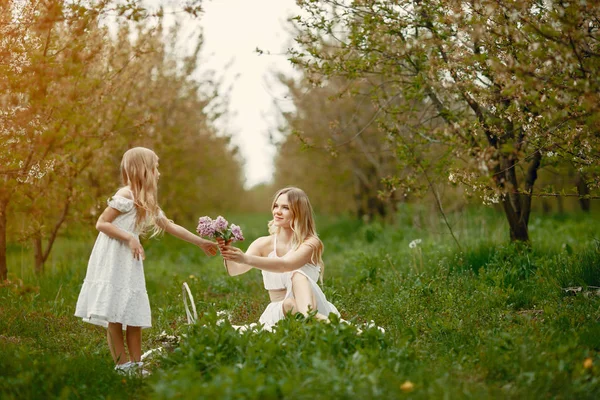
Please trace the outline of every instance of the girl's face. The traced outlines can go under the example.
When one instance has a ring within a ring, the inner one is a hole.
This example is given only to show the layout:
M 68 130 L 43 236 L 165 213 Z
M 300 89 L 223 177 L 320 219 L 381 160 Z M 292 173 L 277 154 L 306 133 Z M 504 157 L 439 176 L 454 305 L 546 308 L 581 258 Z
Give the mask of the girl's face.
M 273 215 L 274 225 L 279 227 L 286 228 L 290 228 L 293 220 L 293 214 L 290 208 L 288 197 L 286 193 L 279 196 L 276 200 L 273 205 L 272 213 Z

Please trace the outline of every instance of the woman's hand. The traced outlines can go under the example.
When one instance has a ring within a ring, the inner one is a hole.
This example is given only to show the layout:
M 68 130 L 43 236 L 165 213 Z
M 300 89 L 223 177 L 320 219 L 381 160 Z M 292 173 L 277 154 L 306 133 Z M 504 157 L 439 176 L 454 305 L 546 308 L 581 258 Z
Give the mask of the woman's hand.
M 242 264 L 246 264 L 246 255 L 241 249 L 228 245 L 224 245 L 226 246 L 220 247 L 221 253 L 223 257 L 226 261 L 231 261 L 236 262 Z
M 203 240 L 198 246 L 202 249 L 207 256 L 213 256 L 217 254 L 218 248 L 217 243 L 211 241 L 205 240 Z
M 216 240 L 220 251 L 222 252 L 226 246 L 229 246 L 233 239 L 226 241 L 222 238 L 218 237 Z
M 131 236 L 127 243 L 132 252 L 134 258 L 138 260 L 144 260 L 145 258 L 145 253 L 143 248 L 138 238 L 132 235 Z

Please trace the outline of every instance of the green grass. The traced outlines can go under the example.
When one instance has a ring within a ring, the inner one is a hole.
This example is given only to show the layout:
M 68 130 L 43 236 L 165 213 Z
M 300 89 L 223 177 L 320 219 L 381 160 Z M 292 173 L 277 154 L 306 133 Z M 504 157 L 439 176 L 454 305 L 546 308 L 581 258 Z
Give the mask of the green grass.
M 29 250 L 12 244 L 9 250 L 10 281 L 0 287 L 0 398 L 265 398 L 315 399 L 328 398 L 584 398 L 597 398 L 600 394 L 600 297 L 594 287 L 600 287 L 599 215 L 533 216 L 530 227 L 533 244 L 532 248 L 507 244 L 508 233 L 502 215 L 490 208 L 449 216 L 462 250 L 458 249 L 438 215 L 427 214 L 415 206 L 405 206 L 393 226 L 320 216 L 317 222 L 325 247 L 326 269 L 324 291 L 346 319 L 365 328 L 359 335 L 354 327 L 335 320 L 328 324 L 300 318 L 286 318 L 274 333 L 236 332 L 228 322 L 218 325 L 216 311 L 229 310 L 233 325 L 256 321 L 269 300 L 258 271 L 228 278 L 218 258 L 209 259 L 192 246 L 169 237 L 146 241 L 146 276 L 153 314 L 153 328 L 144 331 L 143 350 L 166 346 L 162 333 L 180 336 L 182 340 L 151 360 L 152 376 L 143 380 L 115 375 L 102 328 L 82 323 L 72 316 L 94 237 L 93 229 L 71 232 L 57 243 L 43 277 L 33 275 Z M 248 240 L 242 247 L 266 232 L 265 215 L 227 216 L 242 225 Z M 180 287 L 185 280 L 190 285 L 201 320 L 195 325 L 187 326 Z M 415 386 L 411 392 L 403 392 L 400 386 L 408 380 Z M 386 331 L 364 327 L 371 320 Z M 408 247 L 413 239 L 423 239 L 417 248 Z M 581 287 L 581 292 L 565 292 L 568 287 Z M 586 358 L 592 359 L 592 368 L 584 368 Z

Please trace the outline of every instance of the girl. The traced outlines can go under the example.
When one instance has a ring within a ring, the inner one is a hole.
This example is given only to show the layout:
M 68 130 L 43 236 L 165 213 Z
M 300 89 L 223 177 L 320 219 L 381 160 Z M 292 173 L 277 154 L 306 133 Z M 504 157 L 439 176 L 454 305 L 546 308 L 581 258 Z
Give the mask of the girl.
M 322 260 L 323 244 L 316 234 L 312 208 L 307 195 L 300 189 L 293 187 L 287 187 L 276 193 L 272 206 L 273 220 L 268 223 L 270 236 L 260 237 L 253 242 L 245 253 L 219 239 L 219 246 L 229 274 L 233 276 L 245 273 L 253 267 L 262 270 L 264 286 L 269 292 L 271 302 L 261 316 L 259 321 L 268 330 L 288 312 L 295 313 L 299 312 L 306 316 L 311 311 L 317 311 L 316 317 L 325 320 L 330 313 L 340 315 L 335 306 L 328 301 L 317 283 L 317 279 L 322 278 L 324 265 Z
M 108 206 L 100 216 L 96 224 L 99 233 L 91 254 L 85 279 L 77 302 L 75 316 L 83 318 L 84 321 L 107 327 L 107 342 L 118 371 L 125 371 L 135 368 L 141 368 L 141 329 L 151 327 L 151 314 L 148 296 L 146 291 L 143 264 L 145 257 L 144 250 L 139 240 L 139 235 L 152 228 L 153 232 L 152 236 L 164 231 L 198 246 L 208 255 L 216 255 L 217 245 L 196 235 L 167 219 L 157 203 L 157 185 L 160 174 L 158 170 L 158 157 L 153 151 L 142 147 L 129 149 L 123 156 L 121 166 L 122 181 L 124 185 L 108 202 Z M 129 355 L 125 351 L 123 330 L 126 330 L 126 339 Z

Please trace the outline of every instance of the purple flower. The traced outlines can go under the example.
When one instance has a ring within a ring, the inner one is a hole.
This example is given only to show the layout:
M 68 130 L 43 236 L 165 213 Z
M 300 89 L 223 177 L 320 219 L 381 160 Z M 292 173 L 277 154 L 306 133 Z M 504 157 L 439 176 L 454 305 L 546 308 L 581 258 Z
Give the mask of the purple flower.
M 207 216 L 202 216 L 204 217 L 199 218 L 199 223 L 197 229 L 198 234 L 202 236 L 206 236 L 210 237 L 214 236 L 215 232 L 212 219 L 211 218 Z
M 243 241 L 244 239 L 244 237 L 242 231 L 240 227 L 234 224 L 231 224 L 230 230 L 234 240 L 237 241 Z
M 221 238 L 225 240 L 242 241 L 244 240 L 244 236 L 240 227 L 234 224 L 230 225 L 224 217 L 219 216 L 214 220 L 207 216 L 199 218 L 197 229 L 196 229 L 199 235 L 212 238 Z
M 222 216 L 218 216 L 213 222 L 213 226 L 216 232 L 224 233 L 227 229 L 228 225 L 228 221 L 223 217 Z
M 201 224 L 205 225 L 206 224 L 210 224 L 212 223 L 212 219 L 211 218 L 207 216 L 202 216 L 204 217 L 200 217 L 198 223 Z

